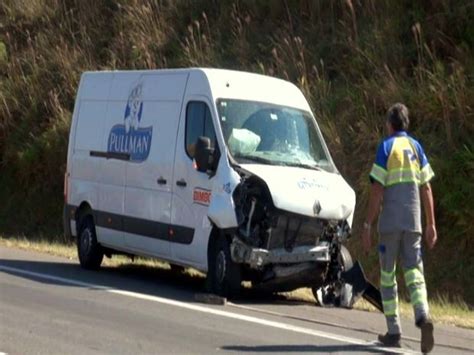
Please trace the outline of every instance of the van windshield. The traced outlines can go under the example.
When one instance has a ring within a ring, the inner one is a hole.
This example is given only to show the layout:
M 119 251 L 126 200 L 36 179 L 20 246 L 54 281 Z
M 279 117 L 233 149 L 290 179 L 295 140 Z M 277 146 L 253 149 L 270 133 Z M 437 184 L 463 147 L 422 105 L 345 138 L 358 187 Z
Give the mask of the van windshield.
M 310 113 L 296 109 L 267 103 L 229 99 L 218 99 L 217 104 L 220 122 L 225 141 L 233 158 L 240 164 L 264 164 L 303 167 L 307 169 L 324 170 L 334 173 L 336 170 L 322 141 L 322 137 L 316 124 Z

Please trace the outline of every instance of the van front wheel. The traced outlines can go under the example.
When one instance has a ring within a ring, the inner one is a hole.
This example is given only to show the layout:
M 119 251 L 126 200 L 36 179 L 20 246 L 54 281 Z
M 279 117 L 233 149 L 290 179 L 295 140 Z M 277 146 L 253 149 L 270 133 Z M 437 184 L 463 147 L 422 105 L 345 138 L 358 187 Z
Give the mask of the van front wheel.
M 214 243 L 210 250 L 209 261 L 209 268 L 207 277 L 208 287 L 210 291 L 220 296 L 227 297 L 237 296 L 240 291 L 242 278 L 240 265 L 232 261 L 230 251 L 230 246 L 228 240 L 223 236 L 219 236 L 214 239 Z
M 346 283 L 339 279 L 339 277 L 332 276 L 330 281 L 319 287 L 313 287 L 312 290 L 314 296 L 318 304 L 322 307 L 338 307 L 353 308 L 354 299 L 352 291 L 352 285 Z M 353 264 L 352 258 L 347 248 L 343 245 L 341 245 L 337 260 L 339 273 L 337 275 L 352 268 Z
M 80 264 L 84 269 L 95 270 L 99 268 L 103 259 L 104 253 L 103 249 L 97 241 L 94 223 L 91 216 L 86 216 L 81 222 L 78 235 L 77 242 L 77 247 Z

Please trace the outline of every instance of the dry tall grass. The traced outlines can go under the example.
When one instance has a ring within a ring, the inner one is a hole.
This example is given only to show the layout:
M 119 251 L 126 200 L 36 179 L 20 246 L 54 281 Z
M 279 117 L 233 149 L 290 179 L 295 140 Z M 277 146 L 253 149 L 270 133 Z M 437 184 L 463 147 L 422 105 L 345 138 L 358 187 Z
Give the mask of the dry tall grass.
M 367 173 L 374 157 L 375 148 L 383 133 L 383 117 L 388 106 L 397 101 L 404 101 L 411 109 L 413 134 L 423 142 L 437 175 L 434 185 L 440 240 L 438 248 L 426 258 L 430 288 L 459 294 L 470 303 L 474 303 L 474 289 L 472 285 L 474 250 L 472 243 L 474 212 L 474 32 L 472 24 L 474 5 L 471 1 L 447 0 L 396 1 L 392 0 L 287 0 L 279 2 L 240 0 L 233 1 L 175 0 L 116 0 L 104 1 L 80 0 L 5 0 L 0 3 L 0 214 L 0 231 L 34 234 L 39 231 L 59 231 L 61 220 L 62 179 L 65 165 L 67 137 L 77 84 L 82 71 L 87 70 L 192 66 L 212 66 L 256 71 L 288 79 L 299 85 L 310 101 L 341 172 L 357 190 L 358 202 L 352 248 L 358 254 L 357 237 L 367 198 L 368 184 Z M 371 255 L 365 262 L 372 277 L 376 277 L 376 255 Z

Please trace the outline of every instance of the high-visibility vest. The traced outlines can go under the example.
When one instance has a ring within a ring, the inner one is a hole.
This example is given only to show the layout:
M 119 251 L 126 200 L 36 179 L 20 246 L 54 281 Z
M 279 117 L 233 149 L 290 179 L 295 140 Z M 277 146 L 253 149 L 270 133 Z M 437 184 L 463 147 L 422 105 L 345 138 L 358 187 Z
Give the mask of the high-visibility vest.
M 370 175 L 371 181 L 377 181 L 385 187 L 389 187 L 397 184 L 406 183 L 415 183 L 418 185 L 424 185 L 434 177 L 434 173 L 431 167 L 420 143 L 404 131 L 398 131 L 381 142 L 377 150 L 376 159 L 371 170 Z

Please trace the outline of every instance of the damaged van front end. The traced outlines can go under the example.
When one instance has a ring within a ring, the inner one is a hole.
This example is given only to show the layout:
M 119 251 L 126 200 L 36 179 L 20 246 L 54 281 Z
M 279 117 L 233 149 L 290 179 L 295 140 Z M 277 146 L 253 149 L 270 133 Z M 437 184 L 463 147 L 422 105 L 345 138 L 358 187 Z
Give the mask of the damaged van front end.
M 339 282 L 341 273 L 351 266 L 347 250 L 342 245 L 350 236 L 350 224 L 355 201 L 355 194 L 339 175 L 335 176 L 326 172 L 297 168 L 254 165 L 241 167 L 242 180 L 233 193 L 238 226 L 232 239 L 231 252 L 233 261 L 244 265 L 247 272 L 256 287 L 277 291 L 289 291 L 301 287 L 312 287 L 317 298 L 317 292 L 322 288 L 326 290 L 317 299 L 322 303 L 337 303 L 349 306 L 350 300 L 344 300 L 343 289 L 346 286 Z M 343 204 L 337 196 L 342 194 Z

